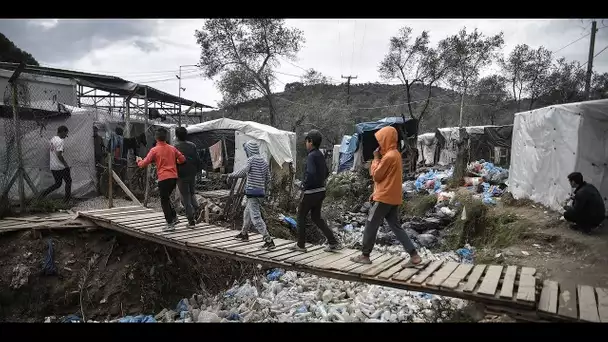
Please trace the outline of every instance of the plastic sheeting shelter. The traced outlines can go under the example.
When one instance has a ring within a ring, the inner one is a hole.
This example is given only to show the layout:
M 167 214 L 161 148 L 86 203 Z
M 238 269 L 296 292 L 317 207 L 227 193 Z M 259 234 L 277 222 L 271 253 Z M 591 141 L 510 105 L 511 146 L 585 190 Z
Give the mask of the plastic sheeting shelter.
M 236 169 L 246 163 L 247 158 L 243 150 L 243 143 L 252 139 L 258 142 L 260 146 L 261 153 L 272 159 L 282 168 L 287 164 L 292 163 L 294 170 L 296 166 L 296 134 L 293 132 L 284 131 L 273 127 L 255 122 L 234 120 L 226 118 L 222 118 L 202 123 L 191 125 L 186 128 L 189 136 L 218 131 L 234 131 L 234 168 Z
M 568 174 L 575 171 L 582 173 L 585 180 L 598 188 L 605 202 L 608 200 L 608 100 L 598 100 L 552 106 L 515 114 L 513 130 L 511 164 L 509 174 L 509 189 L 516 199 L 528 198 L 555 210 L 561 210 L 561 205 L 572 190 L 567 179 Z
M 414 119 L 406 119 L 406 122 L 400 117 L 387 117 L 377 121 L 361 123 L 355 125 L 355 131 L 359 138 L 359 144 L 361 144 L 361 155 L 363 159 L 362 161 L 366 161 L 373 158 L 373 151 L 379 146 L 374 134 L 377 131 L 384 127 L 391 126 L 397 128 L 398 134 L 398 138 L 402 147 L 405 139 L 414 136 L 417 132 L 417 121 Z M 403 137 L 402 129 L 405 130 L 406 137 Z
M 458 147 L 457 142 L 466 137 L 460 137 L 461 133 L 466 134 L 468 138 L 468 144 L 467 148 L 469 161 L 484 159 L 490 160 L 491 155 L 488 149 L 484 149 L 484 141 L 485 129 L 491 127 L 497 127 L 495 126 L 471 126 L 467 127 L 462 127 L 462 132 L 459 127 L 438 128 L 435 134 L 437 142 L 435 163 L 442 166 L 452 165 L 455 162 L 458 151 Z
M 434 165 L 435 161 L 435 155 L 437 143 L 437 139 L 435 133 L 427 133 L 418 135 L 417 141 L 419 142 L 417 147 L 419 151 L 418 158 L 418 163 L 422 163 L 427 166 Z

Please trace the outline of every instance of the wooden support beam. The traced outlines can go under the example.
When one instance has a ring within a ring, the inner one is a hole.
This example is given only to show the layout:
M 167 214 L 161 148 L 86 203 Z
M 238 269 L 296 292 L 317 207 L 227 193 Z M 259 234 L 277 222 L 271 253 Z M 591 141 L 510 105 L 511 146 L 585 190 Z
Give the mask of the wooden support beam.
M 142 206 L 142 204 L 141 203 L 122 181 L 118 175 L 112 170 L 112 176 L 113 178 L 121 188 L 129 197 L 136 204 L 140 206 Z

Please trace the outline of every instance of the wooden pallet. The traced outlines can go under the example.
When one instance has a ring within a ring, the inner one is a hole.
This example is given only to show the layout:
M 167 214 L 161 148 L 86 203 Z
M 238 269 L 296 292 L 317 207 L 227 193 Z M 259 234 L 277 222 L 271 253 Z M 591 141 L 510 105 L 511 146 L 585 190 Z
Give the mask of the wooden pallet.
M 269 251 L 259 249 L 264 242 L 258 234 L 252 233 L 249 243 L 235 240 L 236 231 L 207 224 L 198 226 L 194 229 L 187 228 L 185 219 L 171 232 L 163 232 L 164 221 L 159 213 L 144 208 L 116 208 L 110 210 L 79 213 L 79 216 L 89 219 L 101 226 L 139 238 L 172 247 L 244 261 L 254 262 L 273 267 L 302 271 L 321 276 L 344 280 L 361 282 L 408 290 L 424 292 L 482 302 L 495 307 L 509 308 L 536 315 L 537 304 L 548 308 L 554 315 L 563 319 L 605 322 L 608 305 L 608 290 L 580 286 L 574 297 L 582 300 L 565 303 L 563 312 L 557 310 L 557 292 L 550 291 L 546 281 L 541 295 L 537 296 L 537 287 L 534 268 L 514 266 L 460 264 L 455 262 L 432 261 L 420 268 L 402 268 L 403 258 L 388 254 L 371 254 L 372 265 L 363 265 L 352 262 L 349 258 L 361 252 L 351 249 L 344 249 L 338 252 L 325 252 L 321 246 L 307 246 L 309 250 L 305 253 L 289 250 L 294 241 L 275 239 L 276 249 Z M 579 316 L 573 315 L 566 308 L 577 303 L 581 307 Z M 594 310 L 588 303 L 596 294 L 599 298 Z
M 20 217 L 8 217 L 0 220 L 0 233 L 4 233 L 14 231 L 33 229 L 35 230 L 48 229 L 80 228 L 94 227 L 91 223 L 80 219 L 76 219 L 76 214 L 72 213 L 51 213 L 53 214 L 36 215 L 32 215 Z

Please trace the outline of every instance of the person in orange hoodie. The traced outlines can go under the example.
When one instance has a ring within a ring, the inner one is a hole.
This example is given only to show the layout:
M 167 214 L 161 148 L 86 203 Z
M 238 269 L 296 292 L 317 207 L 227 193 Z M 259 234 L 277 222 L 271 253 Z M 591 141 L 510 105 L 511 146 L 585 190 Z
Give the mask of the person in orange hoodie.
M 137 163 L 138 167 L 143 168 L 154 162 L 156 165 L 158 180 L 158 185 L 162 208 L 167 224 L 165 231 L 175 230 L 175 226 L 178 222 L 177 214 L 171 204 L 170 197 L 176 186 L 178 177 L 177 168 L 177 164 L 183 164 L 186 160 L 183 154 L 177 148 L 166 143 L 168 132 L 163 128 L 159 128 L 156 132 L 155 136 L 156 140 L 156 146 L 151 149 L 143 160 L 137 156 Z
M 388 126 L 381 129 L 374 134 L 380 146 L 374 153 L 374 157 L 370 169 L 370 173 L 374 183 L 374 191 L 370 199 L 374 202 L 369 214 L 363 234 L 363 241 L 362 254 L 352 258 L 351 261 L 364 264 L 371 264 L 370 255 L 373 249 L 379 227 L 385 219 L 393 232 L 410 256 L 409 261 L 402 267 L 415 267 L 421 264 L 422 260 L 412 242 L 399 222 L 399 207 L 402 203 L 402 157 L 397 149 L 398 135 L 396 128 Z

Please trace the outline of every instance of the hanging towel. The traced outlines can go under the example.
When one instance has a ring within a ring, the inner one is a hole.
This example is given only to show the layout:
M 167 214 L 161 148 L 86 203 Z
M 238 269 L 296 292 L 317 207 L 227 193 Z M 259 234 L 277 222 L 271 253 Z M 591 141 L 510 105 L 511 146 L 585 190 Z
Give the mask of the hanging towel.
M 222 148 L 222 141 L 220 140 L 215 144 L 209 147 L 209 152 L 211 157 L 213 169 L 217 169 L 219 168 L 223 165 Z

